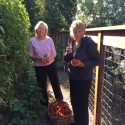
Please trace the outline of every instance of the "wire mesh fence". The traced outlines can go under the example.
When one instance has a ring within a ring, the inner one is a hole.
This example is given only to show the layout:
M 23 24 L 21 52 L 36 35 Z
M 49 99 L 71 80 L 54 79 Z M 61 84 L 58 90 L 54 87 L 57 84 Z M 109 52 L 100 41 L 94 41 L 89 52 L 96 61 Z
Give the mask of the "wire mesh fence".
M 105 55 L 104 72 L 104 77 L 102 93 L 102 97 L 101 104 L 102 102 L 101 117 L 101 125 L 125 125 L 125 49 L 117 48 L 115 47 L 105 46 Z
M 125 49 L 117 48 L 115 47 L 105 46 L 104 66 L 104 75 L 102 92 L 101 103 L 101 125 L 125 125 Z M 94 103 L 95 85 L 95 78 L 94 76 L 93 82 L 90 93 L 89 100 L 89 108 L 94 116 Z M 94 70 L 94 74 L 95 76 L 95 72 Z

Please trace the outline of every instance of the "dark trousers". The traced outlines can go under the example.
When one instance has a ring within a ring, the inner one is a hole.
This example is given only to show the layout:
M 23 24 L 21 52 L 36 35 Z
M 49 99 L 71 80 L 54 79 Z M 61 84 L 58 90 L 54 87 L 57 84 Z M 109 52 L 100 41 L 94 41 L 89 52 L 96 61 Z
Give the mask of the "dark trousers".
M 47 86 L 47 76 L 49 77 L 52 87 L 52 88 L 54 92 L 55 97 L 56 99 L 60 99 L 63 100 L 63 98 L 59 83 L 57 71 L 55 65 L 54 61 L 53 63 L 47 66 L 35 66 L 35 69 L 37 81 L 38 85 L 41 87 L 43 96 L 45 100 L 45 105 L 48 106 L 48 101 L 49 103 L 48 99 Z
M 77 125 L 88 125 L 89 123 L 88 105 L 88 100 L 91 84 L 92 80 L 70 80 L 70 92 L 71 102 L 73 110 L 74 116 L 74 120 L 76 124 Z

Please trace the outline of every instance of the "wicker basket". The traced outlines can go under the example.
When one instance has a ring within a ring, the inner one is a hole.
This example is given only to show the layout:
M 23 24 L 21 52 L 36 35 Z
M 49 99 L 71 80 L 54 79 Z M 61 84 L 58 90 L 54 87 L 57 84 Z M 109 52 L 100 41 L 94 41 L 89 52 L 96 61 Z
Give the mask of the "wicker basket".
M 58 117 L 51 115 L 51 114 L 49 110 L 50 107 L 54 105 L 57 105 L 58 103 L 57 99 L 56 101 L 53 102 L 49 105 L 48 110 L 48 115 L 51 125 L 69 125 L 71 120 L 72 114 L 72 110 L 71 112 L 70 108 L 67 110 L 69 110 L 68 115 L 64 116 L 58 116 L 60 117 L 56 116 Z M 59 103 L 63 103 L 61 104 L 68 106 L 66 107 L 70 107 L 68 105 L 66 102 L 62 101 L 60 102 L 59 100 Z

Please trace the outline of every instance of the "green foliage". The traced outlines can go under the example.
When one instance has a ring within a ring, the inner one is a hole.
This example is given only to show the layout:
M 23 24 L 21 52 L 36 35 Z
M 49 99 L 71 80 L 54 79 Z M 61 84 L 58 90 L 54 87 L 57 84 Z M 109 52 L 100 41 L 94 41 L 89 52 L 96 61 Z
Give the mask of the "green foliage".
M 104 1 L 105 0 L 99 0 L 95 1 L 91 0 L 83 0 L 85 1 L 78 0 L 78 8 L 79 8 L 77 12 L 76 17 L 77 18 L 81 19 L 86 23 L 87 27 L 93 27 L 106 25 L 105 19 L 106 20 L 105 14 Z
M 69 30 L 69 25 L 71 24 L 72 20 L 75 15 L 76 9 L 77 3 L 76 5 L 76 0 L 62 0 L 64 1 L 60 0 L 50 0 L 46 5 L 46 11 L 47 15 L 45 19 L 45 20 L 49 26 L 50 32 L 51 34 L 55 34 L 53 33 L 61 31 L 65 31 Z
M 51 34 L 55 34 L 53 33 L 61 31 L 65 31 L 69 30 L 69 26 L 71 23 L 71 22 L 75 15 L 77 6 L 76 1 L 76 0 L 47 0 L 49 1 L 41 0 L 30 0 L 32 1 L 25 0 L 24 4 L 25 2 L 31 21 L 33 27 L 35 22 L 35 25 L 39 20 L 43 20 L 44 21 L 48 24 L 49 28 L 50 35 Z
M 125 9 L 125 4 L 124 6 L 125 0 L 118 0 L 120 1 L 114 0 L 77 0 L 78 4 L 77 15 L 76 13 L 76 18 L 82 19 L 87 25 L 87 27 L 97 27 L 109 25 L 121 25 L 125 23 L 125 15 L 124 17 Z
M 1 0 L 0 3 L 0 77 L 0 105 L 9 107 L 9 110 L 12 115 L 11 116 L 11 120 L 9 124 L 10 125 L 36 125 L 40 123 L 37 121 L 39 116 L 41 112 L 44 112 L 43 107 L 40 103 L 40 99 L 43 100 L 42 97 L 40 88 L 37 85 L 33 76 L 35 76 L 31 70 L 31 60 L 29 60 L 27 52 L 27 47 L 30 36 L 30 30 L 29 32 L 30 24 L 29 16 L 28 14 L 25 7 L 22 3 L 24 1 L 20 0 Z
M 37 0 L 24 0 L 23 3 L 24 4 L 29 15 L 31 25 L 31 29 L 32 33 L 36 24 L 41 18 L 42 16 L 43 18 L 43 13 L 46 12 L 42 10 L 41 6 L 45 5 L 42 3 L 37 3 Z M 42 2 L 42 0 L 39 1 Z
M 109 2 L 108 5 L 108 12 L 109 20 L 112 25 L 120 25 L 125 24 L 125 15 L 124 17 L 125 11 L 125 3 L 124 5 L 125 1 L 125 0 L 121 0 L 117 1 L 118 0 L 113 0 Z
M 0 97 L 6 105 L 7 104 L 10 108 L 16 99 L 15 98 L 15 94 L 17 90 L 18 82 L 19 81 L 22 79 L 22 74 L 23 74 L 25 69 L 29 66 L 29 62 L 27 56 L 27 45 L 30 34 L 29 29 L 30 26 L 28 14 L 24 6 L 21 2 L 23 1 L 21 0 L 0 0 L 0 27 L 2 27 L 2 29 L 0 33 L 0 36 L 2 36 L 0 39 L 0 83 Z
M 39 125 L 39 120 L 38 120 L 41 114 L 42 113 L 40 112 L 45 113 L 47 109 L 43 106 L 40 104 L 40 100 L 43 100 L 41 93 L 41 89 L 38 86 L 35 81 L 37 80 L 33 77 L 35 75 L 33 69 L 31 70 L 27 70 L 29 71 L 25 72 L 24 78 L 25 78 L 24 82 L 19 85 L 19 91 L 17 99 L 18 99 L 12 106 L 12 110 L 10 110 L 14 113 L 13 114 L 11 117 L 11 121 L 10 121 L 9 125 Z
M 61 42 L 57 42 L 55 45 L 56 50 L 57 52 L 56 61 L 61 61 L 62 59 L 62 55 L 63 51 L 62 53 L 62 47 L 60 43 Z

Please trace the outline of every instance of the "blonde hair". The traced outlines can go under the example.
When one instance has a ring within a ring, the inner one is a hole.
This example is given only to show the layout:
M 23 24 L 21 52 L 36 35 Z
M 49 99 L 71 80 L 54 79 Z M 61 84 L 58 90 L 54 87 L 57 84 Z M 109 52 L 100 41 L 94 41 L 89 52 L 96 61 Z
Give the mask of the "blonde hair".
M 39 27 L 42 23 L 45 27 L 45 31 L 46 30 L 45 34 L 45 38 L 48 34 L 48 25 L 43 21 L 39 21 L 36 25 L 34 29 L 35 29 L 35 36 L 39 35 L 37 33 L 38 26 Z
M 74 35 L 74 31 L 75 31 L 79 29 L 83 30 L 85 33 L 85 23 L 81 20 L 74 20 L 71 25 L 70 28 L 70 35 L 73 39 Z

